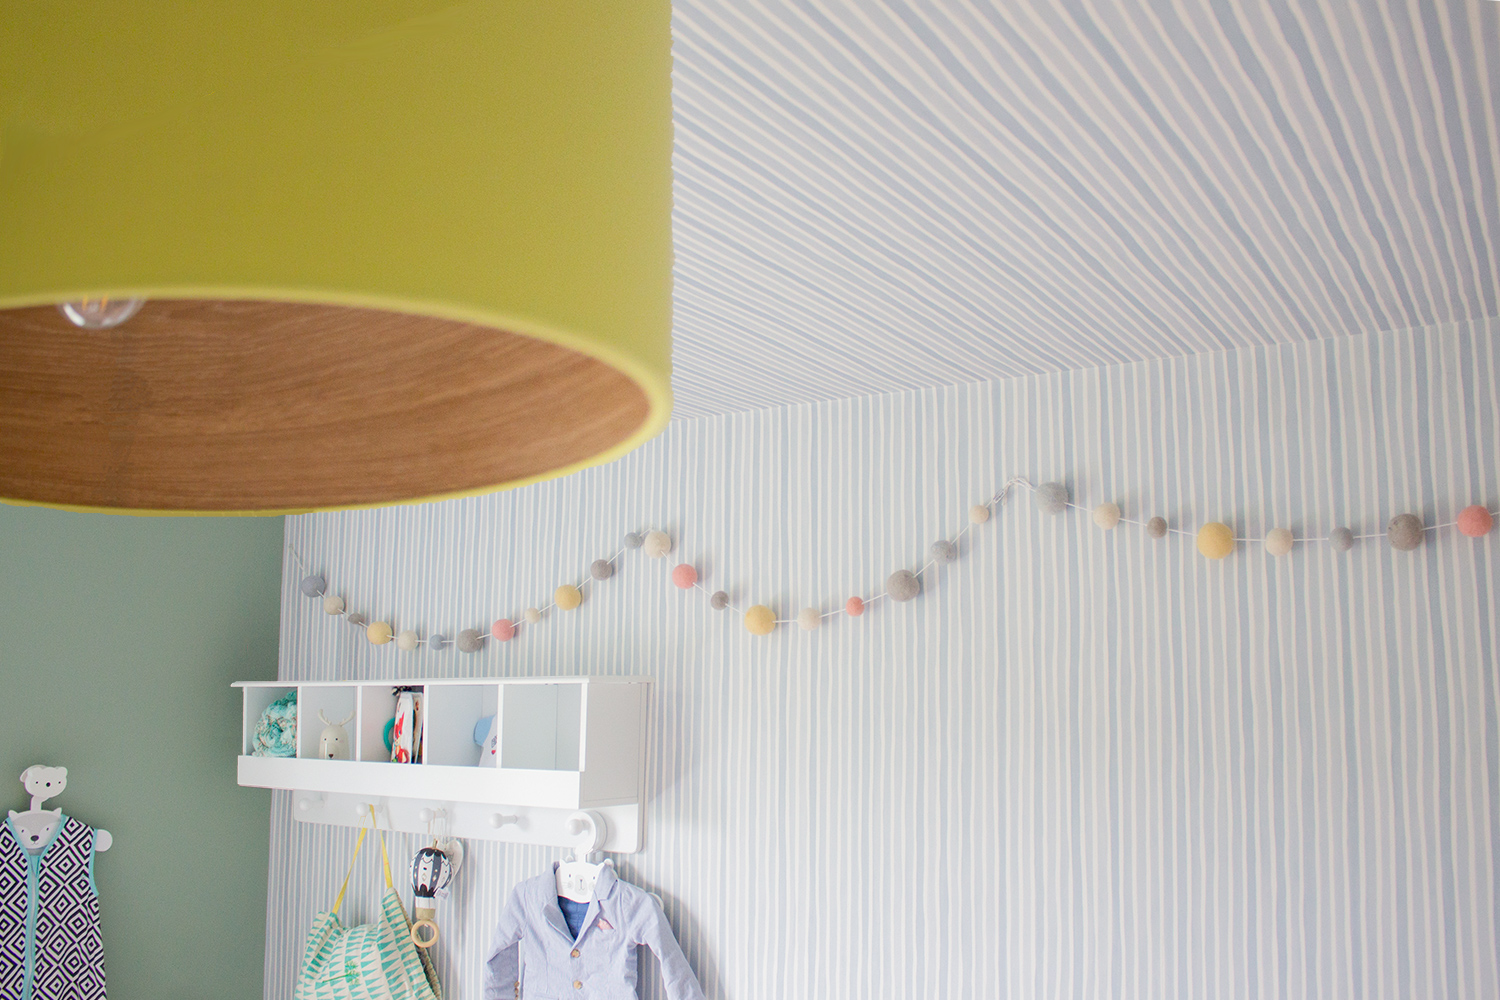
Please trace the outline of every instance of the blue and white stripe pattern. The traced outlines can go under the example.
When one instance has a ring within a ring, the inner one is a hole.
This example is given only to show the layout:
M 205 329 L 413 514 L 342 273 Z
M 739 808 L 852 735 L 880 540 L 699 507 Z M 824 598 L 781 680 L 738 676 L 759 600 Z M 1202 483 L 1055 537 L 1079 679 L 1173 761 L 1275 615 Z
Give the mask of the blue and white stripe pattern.
M 674 3 L 676 413 L 686 416 L 1484 318 L 1500 314 L 1500 3 L 1483 0 L 693 0 Z
M 655 677 L 647 850 L 619 859 L 622 878 L 657 892 L 709 998 L 1263 997 L 1476 997 L 1500 995 L 1500 680 L 1500 539 L 1441 534 L 1411 554 L 1372 539 L 1343 554 L 1311 545 L 1278 560 L 1257 549 L 1219 563 L 1135 529 L 1097 530 L 1086 516 L 1043 517 L 1024 494 L 965 538 L 958 562 L 936 569 L 918 600 L 761 638 L 666 581 L 663 561 L 630 558 L 586 604 L 527 637 L 471 655 L 373 647 L 300 594 L 288 556 L 280 666 L 285 678 L 645 673 Z M 1076 497 L 1188 525 L 1217 517 L 1245 536 L 1278 525 L 1321 536 L 1335 523 L 1376 531 L 1397 511 L 1418 510 L 1430 523 L 1460 504 L 1500 502 L 1500 320 L 1335 339 L 681 421 L 622 461 L 510 493 L 433 505 L 288 517 L 286 538 L 351 601 L 402 628 L 485 621 L 492 608 L 534 605 L 627 531 L 661 525 L 714 586 L 783 611 L 869 592 L 894 568 L 916 564 L 1010 473 L 1067 481 Z M 287 1000 L 307 926 L 342 877 L 354 832 L 296 822 L 280 792 L 273 811 L 266 996 Z M 510 888 L 558 856 L 542 849 L 473 844 L 452 898 L 440 911 L 440 968 L 449 997 L 474 996 L 486 945 Z M 366 870 L 344 907 L 350 921 L 373 915 L 381 884 Z M 397 865 L 420 844 L 393 837 Z M 660 997 L 649 960 L 643 997 Z

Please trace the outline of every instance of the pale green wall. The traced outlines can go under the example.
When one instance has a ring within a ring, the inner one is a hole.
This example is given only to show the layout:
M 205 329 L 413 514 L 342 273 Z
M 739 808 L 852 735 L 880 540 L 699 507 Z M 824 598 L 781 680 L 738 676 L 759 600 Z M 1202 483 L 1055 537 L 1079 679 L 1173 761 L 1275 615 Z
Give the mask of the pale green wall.
M 272 519 L 136 518 L 0 506 L 0 809 L 27 808 L 18 774 L 32 762 L 67 766 L 69 787 L 52 805 L 115 834 L 115 847 L 97 863 L 110 1000 L 258 999 L 262 991 L 270 793 L 236 787 L 234 768 L 241 708 L 231 680 L 274 678 L 276 673 L 282 520 Z

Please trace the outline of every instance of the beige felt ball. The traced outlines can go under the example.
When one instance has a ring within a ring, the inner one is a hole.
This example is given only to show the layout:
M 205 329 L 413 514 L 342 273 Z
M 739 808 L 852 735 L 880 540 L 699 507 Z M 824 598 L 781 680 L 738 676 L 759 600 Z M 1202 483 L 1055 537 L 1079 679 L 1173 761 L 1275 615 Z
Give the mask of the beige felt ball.
M 654 530 L 647 533 L 643 542 L 643 550 L 647 556 L 654 558 L 660 558 L 665 556 L 672 550 L 673 544 L 671 537 L 664 532 L 658 530 Z
M 751 634 L 758 635 L 768 635 L 775 629 L 775 618 L 773 613 L 768 607 L 761 605 L 755 605 L 748 609 L 744 616 L 744 625 Z
M 1407 513 L 1395 516 L 1388 524 L 1387 535 L 1392 547 L 1401 551 L 1415 550 L 1421 544 L 1423 535 L 1423 523 L 1418 515 Z
M 527 623 L 532 624 L 537 624 L 542 619 L 542 612 L 538 609 L 533 607 L 527 609 L 524 613 L 524 618 Z
M 340 596 L 330 594 L 323 597 L 323 609 L 327 615 L 339 615 L 343 613 L 345 609 L 345 600 Z
M 1265 551 L 1274 556 L 1283 556 L 1290 553 L 1295 543 L 1295 539 L 1291 531 L 1285 528 L 1275 528 L 1268 533 L 1264 541 Z
M 821 616 L 819 612 L 816 608 L 806 608 L 801 611 L 798 616 L 797 621 L 802 630 L 809 631 L 816 629 L 821 623 Z
M 1117 504 L 1110 502 L 1105 502 L 1095 507 L 1092 512 L 1093 521 L 1098 527 L 1108 530 L 1117 526 L 1121 518 L 1121 511 Z
M 378 621 L 370 624 L 366 629 L 367 639 L 372 644 L 379 645 L 389 643 L 393 635 L 392 627 L 388 622 Z
M 1160 539 L 1165 537 L 1168 530 L 1168 526 L 1166 520 L 1159 516 L 1154 516 L 1147 521 L 1145 528 L 1148 537 L 1155 539 Z
M 395 643 L 398 649 L 404 652 L 410 652 L 415 650 L 418 644 L 418 636 L 416 631 L 407 629 L 398 633 L 395 638 Z
M 562 585 L 557 588 L 554 595 L 554 601 L 561 610 L 571 610 L 576 608 L 582 603 L 582 595 L 578 588 L 572 585 Z
M 970 508 L 969 515 L 970 519 L 973 524 L 982 524 L 988 521 L 991 515 L 991 510 L 987 505 L 979 504 Z

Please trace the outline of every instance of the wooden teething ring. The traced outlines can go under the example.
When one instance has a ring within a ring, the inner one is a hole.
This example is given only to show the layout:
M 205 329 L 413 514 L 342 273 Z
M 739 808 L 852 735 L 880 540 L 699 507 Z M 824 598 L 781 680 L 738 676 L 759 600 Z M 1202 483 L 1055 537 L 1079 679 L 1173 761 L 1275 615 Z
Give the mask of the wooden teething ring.
M 413 945 L 425 949 L 432 947 L 437 941 L 439 937 L 439 929 L 433 921 L 428 919 L 423 919 L 415 922 L 411 928 L 410 935 Z M 419 932 L 424 927 L 430 929 L 431 937 L 424 941 Z

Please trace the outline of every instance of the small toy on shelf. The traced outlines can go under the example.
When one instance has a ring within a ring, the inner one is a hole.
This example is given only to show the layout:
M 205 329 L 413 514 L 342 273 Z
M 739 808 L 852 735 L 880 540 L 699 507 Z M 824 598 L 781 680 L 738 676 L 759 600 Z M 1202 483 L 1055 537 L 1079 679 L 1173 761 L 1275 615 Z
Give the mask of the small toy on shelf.
M 420 763 L 422 758 L 422 692 L 420 688 L 398 687 L 393 690 L 397 700 L 393 729 L 391 737 L 390 758 L 393 763 Z
M 350 712 L 346 718 L 337 723 L 331 722 L 320 708 L 318 715 L 326 727 L 320 736 L 319 759 L 348 760 L 350 756 L 349 749 L 349 738 L 345 727 L 354 717 L 354 712 Z

